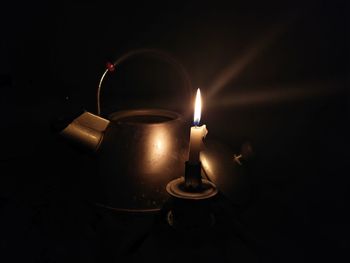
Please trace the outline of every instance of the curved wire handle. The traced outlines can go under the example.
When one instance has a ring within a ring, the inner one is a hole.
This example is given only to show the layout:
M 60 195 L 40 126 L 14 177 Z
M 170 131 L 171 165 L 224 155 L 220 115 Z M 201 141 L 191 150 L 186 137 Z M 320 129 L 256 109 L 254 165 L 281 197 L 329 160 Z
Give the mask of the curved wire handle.
M 113 63 L 108 63 L 106 69 L 102 75 L 100 79 L 97 91 L 97 115 L 101 116 L 100 99 L 100 95 L 103 82 L 104 79 L 108 72 L 113 72 L 118 64 L 119 65 L 121 64 L 120 63 L 132 56 L 145 53 L 149 53 L 163 59 L 169 63 L 176 67 L 176 68 L 181 74 L 187 84 L 189 92 L 191 89 L 191 82 L 189 76 L 184 68 L 181 64 L 166 53 L 158 50 L 152 49 L 138 49 L 129 52 L 123 55 L 119 58 Z

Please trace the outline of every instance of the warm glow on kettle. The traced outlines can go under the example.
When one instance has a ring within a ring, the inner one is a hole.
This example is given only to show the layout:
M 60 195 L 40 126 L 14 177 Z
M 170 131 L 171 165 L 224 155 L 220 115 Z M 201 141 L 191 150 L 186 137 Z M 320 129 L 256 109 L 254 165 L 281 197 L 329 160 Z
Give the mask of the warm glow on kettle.
M 201 110 L 202 106 L 201 97 L 200 89 L 198 87 L 195 100 L 194 121 L 194 125 L 197 126 L 199 125 L 201 116 Z

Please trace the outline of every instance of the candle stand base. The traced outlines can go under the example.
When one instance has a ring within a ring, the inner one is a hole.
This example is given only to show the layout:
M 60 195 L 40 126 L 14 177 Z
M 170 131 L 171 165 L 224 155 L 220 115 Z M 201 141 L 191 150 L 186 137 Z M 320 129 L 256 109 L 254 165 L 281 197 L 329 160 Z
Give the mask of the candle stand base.
M 166 220 L 169 225 L 177 229 L 190 230 L 199 230 L 215 225 L 215 217 L 211 210 L 211 200 L 218 192 L 215 185 L 207 180 L 202 179 L 200 187 L 194 190 L 194 189 L 189 190 L 189 188 L 185 186 L 185 182 L 184 177 L 182 177 L 169 182 L 166 188 L 167 192 L 171 195 L 170 204 L 166 212 Z
M 183 177 L 170 181 L 166 187 L 167 192 L 172 196 L 177 198 L 191 200 L 201 200 L 210 198 L 216 195 L 218 191 L 215 185 L 209 181 L 204 179 L 202 179 L 202 181 L 201 185 L 198 189 L 190 191 L 186 188 L 185 183 L 185 181 Z

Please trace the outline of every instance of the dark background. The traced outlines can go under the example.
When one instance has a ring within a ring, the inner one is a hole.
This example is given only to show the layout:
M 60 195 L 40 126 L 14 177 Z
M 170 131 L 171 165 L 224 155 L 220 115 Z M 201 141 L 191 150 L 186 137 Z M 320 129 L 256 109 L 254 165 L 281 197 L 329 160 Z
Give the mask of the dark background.
M 243 225 L 253 233 L 265 249 L 257 256 L 264 262 L 286 262 L 345 261 L 349 233 L 347 211 L 349 179 L 347 164 L 349 101 L 345 78 L 347 74 L 346 7 L 343 1 L 238 1 L 205 3 L 201 1 L 173 2 L 120 2 L 111 4 L 106 1 L 62 1 L 51 3 L 13 2 L 2 5 L 0 20 L 1 29 L 0 64 L 1 108 L 0 237 L 0 262 L 96 262 L 116 260 L 119 256 L 118 251 L 131 240 L 129 229 L 136 236 L 139 229 L 147 228 L 143 220 L 103 217 L 97 230 L 89 224 L 95 220 L 93 210 L 84 203 L 84 175 L 95 170 L 94 158 L 67 145 L 50 130 L 50 124 L 59 117 L 84 109 L 95 112 L 96 87 L 107 61 L 112 61 L 131 50 L 139 48 L 155 48 L 170 54 L 185 67 L 192 81 L 192 93 L 200 86 L 204 97 L 203 123 L 207 124 L 210 137 L 220 140 L 238 152 L 241 144 L 248 141 L 253 145 L 256 157 L 250 162 L 252 202 L 239 216 Z M 190 103 L 188 90 L 174 68 L 156 59 L 141 56 L 125 64 L 115 76 L 106 82 L 106 88 L 102 93 L 102 109 L 104 114 L 120 109 L 139 107 L 162 107 L 183 111 Z M 157 259 L 156 255 L 170 256 L 147 241 L 148 246 L 141 248 L 143 259 Z M 233 261 L 238 254 L 221 252 L 213 246 L 209 257 Z M 115 219 L 126 228 L 122 231 L 115 224 Z M 207 252 L 205 245 L 197 250 Z M 108 233 L 117 233 L 115 240 Z M 221 85 L 219 79 L 226 79 Z

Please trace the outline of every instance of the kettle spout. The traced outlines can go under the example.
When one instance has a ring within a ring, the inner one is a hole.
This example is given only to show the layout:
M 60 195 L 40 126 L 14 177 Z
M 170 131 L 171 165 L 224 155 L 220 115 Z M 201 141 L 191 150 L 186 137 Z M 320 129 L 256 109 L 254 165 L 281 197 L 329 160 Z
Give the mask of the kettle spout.
M 97 151 L 100 145 L 103 140 L 103 135 L 110 122 L 110 121 L 89 112 L 85 112 L 75 119 L 66 127 L 62 130 L 60 134 L 65 137 L 74 141 L 92 150 Z

